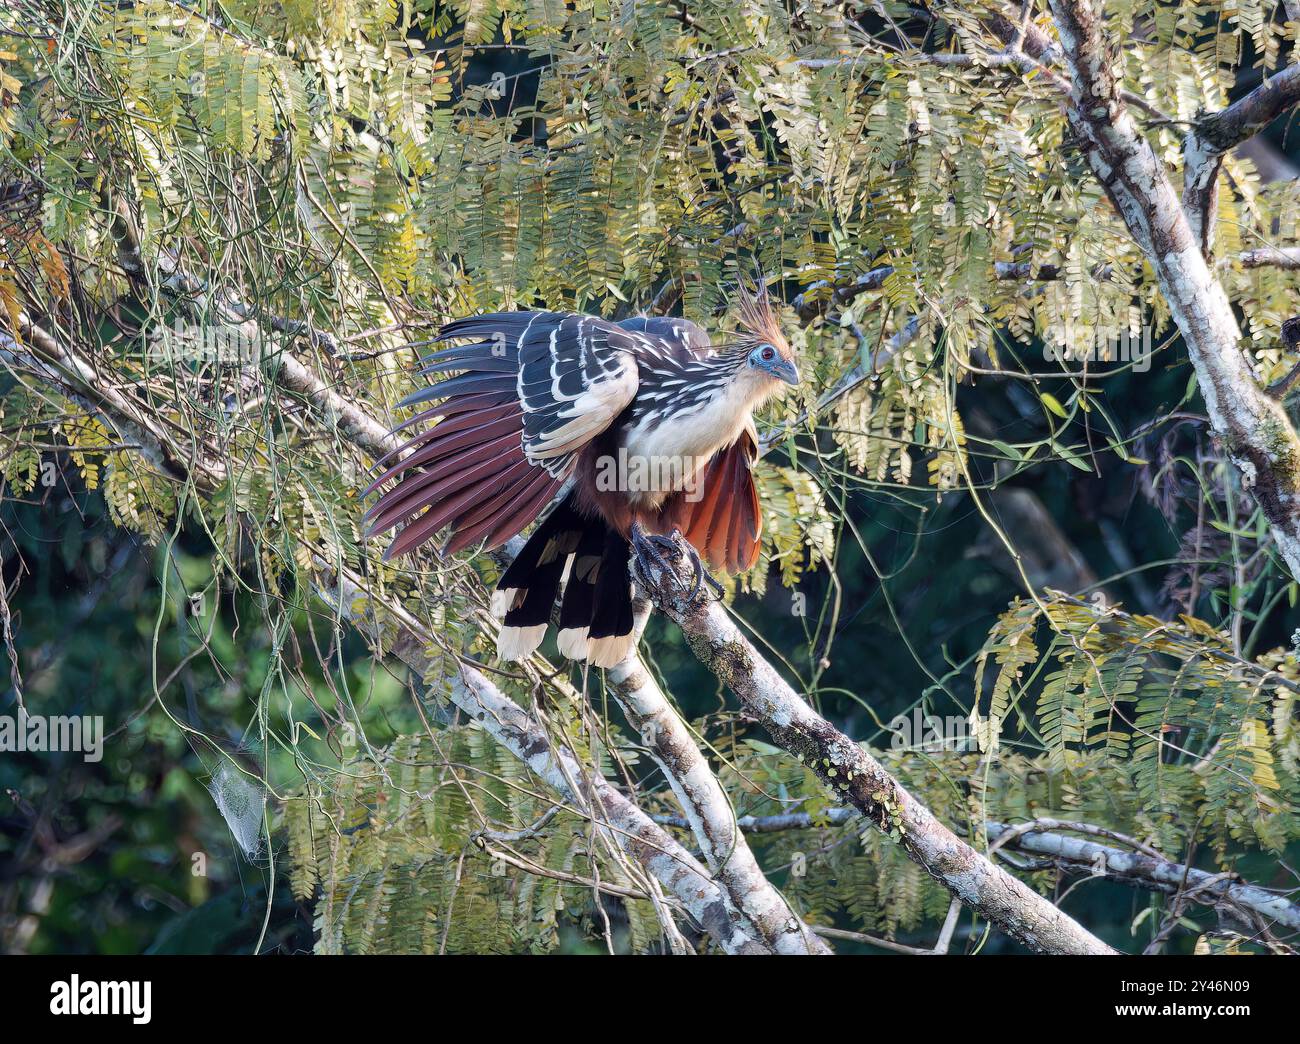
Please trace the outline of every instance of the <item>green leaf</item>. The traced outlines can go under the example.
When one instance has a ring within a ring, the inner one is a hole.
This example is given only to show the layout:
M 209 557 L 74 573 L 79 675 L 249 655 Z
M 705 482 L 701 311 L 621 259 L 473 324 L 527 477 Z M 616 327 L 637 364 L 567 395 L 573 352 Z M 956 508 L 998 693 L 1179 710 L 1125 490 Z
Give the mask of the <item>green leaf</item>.
M 1040 392 L 1040 399 L 1045 407 L 1051 412 L 1062 419 L 1068 419 L 1069 416 L 1063 406 L 1054 396 L 1047 392 Z
M 1053 450 L 1069 463 L 1080 470 L 1092 474 L 1094 469 L 1081 457 L 1076 453 L 1053 439 L 1050 444 Z

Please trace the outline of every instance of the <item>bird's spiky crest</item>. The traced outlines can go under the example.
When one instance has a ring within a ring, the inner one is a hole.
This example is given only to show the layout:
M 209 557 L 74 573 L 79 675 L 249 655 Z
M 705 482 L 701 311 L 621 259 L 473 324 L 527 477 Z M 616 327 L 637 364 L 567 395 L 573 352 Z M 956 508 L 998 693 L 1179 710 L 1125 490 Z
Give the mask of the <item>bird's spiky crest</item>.
M 778 316 L 773 306 L 765 283 L 760 279 L 752 290 L 742 281 L 737 288 L 737 311 L 740 325 L 758 343 L 771 343 L 786 358 L 793 359 L 794 353 L 782 330 Z

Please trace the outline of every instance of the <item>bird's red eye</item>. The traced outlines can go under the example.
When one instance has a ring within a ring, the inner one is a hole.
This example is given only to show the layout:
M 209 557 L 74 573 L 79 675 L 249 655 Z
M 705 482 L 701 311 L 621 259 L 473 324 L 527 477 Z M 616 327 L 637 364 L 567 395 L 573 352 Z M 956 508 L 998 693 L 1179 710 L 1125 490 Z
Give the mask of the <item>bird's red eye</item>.
M 775 357 L 775 350 L 770 346 L 766 346 L 762 352 L 762 357 L 764 361 L 772 361 Z

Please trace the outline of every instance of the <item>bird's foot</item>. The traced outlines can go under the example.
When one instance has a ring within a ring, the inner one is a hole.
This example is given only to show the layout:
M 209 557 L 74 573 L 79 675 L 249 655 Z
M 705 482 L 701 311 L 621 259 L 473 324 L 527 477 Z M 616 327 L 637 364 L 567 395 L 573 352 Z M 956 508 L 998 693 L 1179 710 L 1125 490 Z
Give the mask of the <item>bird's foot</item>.
M 679 590 L 686 592 L 688 601 L 694 602 L 699 596 L 702 586 L 706 583 L 720 598 L 725 589 L 706 569 L 697 550 L 675 529 L 668 536 L 646 533 L 639 523 L 634 523 L 631 529 L 631 543 L 641 577 L 647 587 L 653 587 L 656 581 L 651 566 L 657 567 L 661 575 L 665 573 L 671 575 Z M 672 563 L 679 558 L 684 558 L 691 565 L 693 581 L 688 592 L 685 580 Z
M 630 532 L 630 541 L 640 578 L 647 587 L 652 587 L 656 584 L 658 576 L 666 574 L 673 576 L 679 587 L 683 586 L 679 575 L 666 556 L 665 551 L 675 557 L 680 551 L 676 544 L 669 538 L 656 534 L 647 534 L 639 522 L 633 522 Z

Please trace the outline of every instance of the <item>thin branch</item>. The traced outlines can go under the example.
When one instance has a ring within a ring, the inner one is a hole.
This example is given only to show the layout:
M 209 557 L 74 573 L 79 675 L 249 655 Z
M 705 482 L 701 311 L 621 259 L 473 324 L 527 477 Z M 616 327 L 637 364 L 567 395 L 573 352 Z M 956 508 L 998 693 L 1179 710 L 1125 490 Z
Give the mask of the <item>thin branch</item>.
M 1285 896 L 1231 877 L 1225 878 L 1169 860 L 1133 839 L 1123 839 L 1134 851 L 1067 836 L 1067 831 L 1116 839 L 1116 832 L 1092 824 L 1039 819 L 1032 823 L 1012 825 L 991 820 L 986 823 L 989 840 L 999 847 L 1052 858 L 1073 872 L 1089 872 L 1137 887 L 1164 891 L 1184 882 L 1201 886 L 1213 881 L 1216 885 L 1196 892 L 1197 901 L 1211 906 L 1224 900 L 1288 927 L 1300 928 L 1300 906 Z M 838 806 L 816 816 L 803 812 L 761 816 L 741 816 L 737 825 L 748 834 L 762 834 L 842 825 L 858 819 L 857 809 Z M 687 826 L 681 817 L 654 815 L 654 820 L 662 825 L 679 828 Z
M 200 483 L 215 486 L 225 479 L 225 468 L 221 462 L 204 457 L 196 447 L 182 448 L 176 446 L 163 423 L 150 413 L 146 403 L 110 385 L 85 358 L 68 350 L 50 332 L 35 324 L 24 314 L 20 314 L 18 337 L 0 329 L 0 362 L 36 373 L 91 414 L 105 418 L 120 437 L 120 441 L 139 447 L 142 457 L 161 473 L 180 480 L 192 474 Z
M 813 415 L 819 415 L 845 395 L 863 383 L 873 379 L 881 373 L 892 358 L 912 341 L 920 333 L 920 318 L 913 315 L 906 324 L 875 351 L 867 362 L 858 364 L 842 375 L 832 388 L 820 396 L 813 411 Z M 809 410 L 803 410 L 793 421 L 764 433 L 759 441 L 759 455 L 763 456 L 791 432 L 798 429 L 808 418 Z
M 885 281 L 894 271 L 893 266 L 878 266 L 861 275 L 842 283 L 820 280 L 811 284 L 793 300 L 792 306 L 803 321 L 807 322 L 843 307 L 862 294 L 882 289 Z M 1268 247 L 1249 250 L 1223 260 L 1223 264 L 1236 263 L 1247 269 L 1274 267 L 1286 270 L 1300 270 L 1300 247 Z M 1011 261 L 995 261 L 994 276 L 998 281 L 1053 282 L 1061 279 L 1062 271 L 1057 264 Z M 1113 275 L 1112 266 L 1103 264 L 1091 269 L 1091 277 L 1098 280 L 1110 280 Z
M 1032 4 L 1028 4 L 1014 19 L 1009 13 L 999 12 L 983 16 L 985 23 L 995 35 L 1010 48 L 1017 39 L 1023 39 L 1022 49 L 1032 57 L 1047 65 L 1059 64 L 1062 57 L 1059 47 L 1051 37 L 1026 17 Z
M 1235 262 L 1248 269 L 1267 267 L 1274 267 L 1284 270 L 1300 270 L 1300 247 L 1264 247 L 1243 252 L 1235 258 Z
M 761 723 L 776 743 L 810 767 L 839 800 L 852 806 L 878 829 L 898 842 L 909 856 L 965 904 L 1012 937 L 1034 950 L 1056 953 L 1108 954 L 1116 952 L 1014 876 L 996 866 L 942 824 L 866 751 L 811 708 L 754 649 L 721 605 L 709 599 L 692 601 L 681 592 L 687 588 L 688 570 L 675 577 L 663 569 L 649 579 L 655 604 L 681 627 L 694 654 L 737 696 L 744 710 Z
M 327 385 L 312 371 L 286 350 L 267 357 L 268 375 L 284 387 L 309 401 L 327 427 L 337 431 L 340 436 L 377 460 L 401 444 L 401 440 L 391 434 L 389 428 L 378 421 L 366 411 Z
M 470 840 L 475 841 L 482 838 L 503 843 L 513 843 L 537 837 L 561 810 L 562 806 L 554 805 L 535 821 L 527 827 L 513 831 L 503 831 L 484 828 L 470 835 Z
M 934 950 L 905 945 L 891 940 L 862 933 L 824 926 L 814 926 L 813 931 L 817 934 L 826 938 L 860 943 L 902 954 L 923 956 L 935 954 Z

